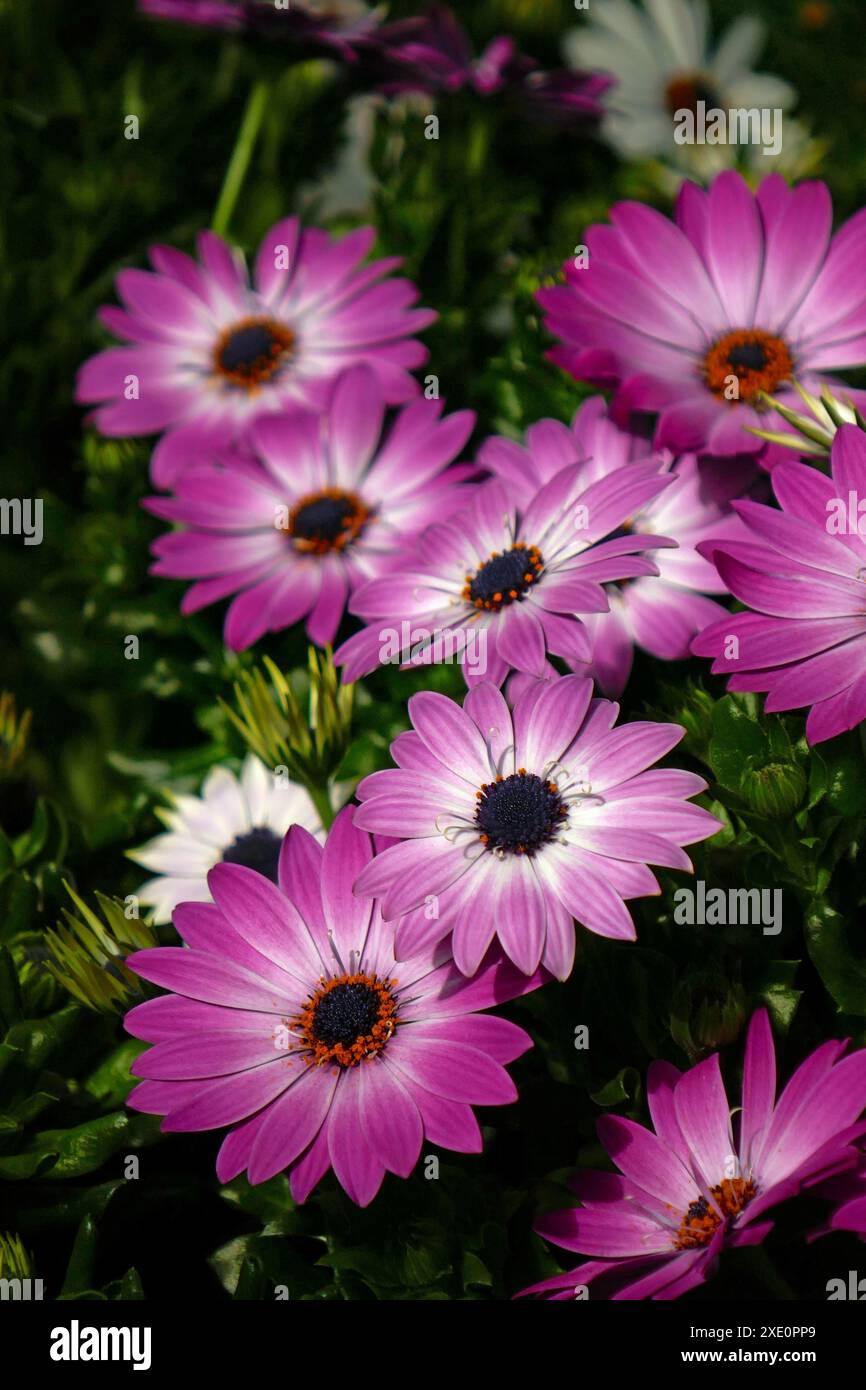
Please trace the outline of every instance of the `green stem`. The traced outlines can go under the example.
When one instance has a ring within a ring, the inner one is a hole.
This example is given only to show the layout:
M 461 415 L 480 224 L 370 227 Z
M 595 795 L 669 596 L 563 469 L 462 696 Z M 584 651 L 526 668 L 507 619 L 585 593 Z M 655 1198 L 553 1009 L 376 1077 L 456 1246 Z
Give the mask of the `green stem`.
M 321 824 L 325 830 L 329 829 L 334 819 L 334 811 L 332 805 L 328 786 L 319 786 L 311 782 L 307 782 L 307 789 L 320 818 Z
M 269 92 L 269 83 L 260 79 L 252 87 L 220 192 L 212 223 L 212 231 L 221 236 L 225 236 L 247 173 L 266 109 Z

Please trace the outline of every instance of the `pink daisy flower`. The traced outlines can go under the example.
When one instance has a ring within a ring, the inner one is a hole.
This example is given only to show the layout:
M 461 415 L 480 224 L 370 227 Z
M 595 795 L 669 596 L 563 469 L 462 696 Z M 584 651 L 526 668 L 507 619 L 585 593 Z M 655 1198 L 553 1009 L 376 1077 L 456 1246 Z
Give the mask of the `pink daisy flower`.
M 359 228 L 336 242 L 319 229 L 302 229 L 295 217 L 276 224 L 260 243 L 251 285 L 242 256 L 210 231 L 199 234 L 200 264 L 171 247 L 157 246 L 149 252 L 154 271 L 124 269 L 115 282 L 124 308 L 102 308 L 101 322 L 128 343 L 96 353 L 78 372 L 76 400 L 99 405 L 92 415 L 97 429 L 109 436 L 164 433 L 151 458 L 154 485 L 169 488 L 185 468 L 228 446 L 245 443 L 256 421 L 296 406 L 319 410 L 326 405 L 334 378 L 346 367 L 363 362 L 375 372 L 389 405 L 416 396 L 419 387 L 409 373 L 426 359 L 426 350 L 412 335 L 436 319 L 433 310 L 411 308 L 418 295 L 410 281 L 384 278 L 401 262 L 393 257 L 359 267 L 375 238 L 374 228 Z
M 626 426 L 633 412 L 659 412 L 655 444 L 673 450 L 727 455 L 765 451 L 767 443 L 748 431 L 762 425 L 761 391 L 797 407 L 792 377 L 817 394 L 831 380 L 828 370 L 866 364 L 866 210 L 859 212 L 832 237 L 832 205 L 825 183 L 807 182 L 792 190 L 778 174 L 763 178 L 756 196 L 736 171 L 719 173 L 707 191 L 687 181 L 681 188 L 674 223 L 652 208 L 631 201 L 614 205 L 610 226 L 592 226 L 585 237 L 589 264 L 564 266 L 566 285 L 540 290 L 537 297 L 547 313 L 547 327 L 562 343 L 548 355 L 573 376 L 616 388 L 613 417 Z M 762 455 L 768 465 L 784 450 Z
M 251 425 L 250 440 L 258 458 L 233 457 L 230 468 L 216 462 L 193 465 L 176 483 L 174 497 L 151 497 L 143 504 L 151 511 L 184 527 L 156 540 L 154 574 L 196 580 L 184 597 L 181 610 L 187 614 L 234 593 L 225 624 L 225 641 L 234 650 L 244 650 L 268 631 L 278 631 L 306 618 L 309 638 L 320 645 L 333 641 L 349 592 L 392 567 L 413 535 L 425 526 L 431 512 L 446 515 L 464 500 L 466 468 L 444 469 L 462 448 L 474 424 L 473 412 L 463 411 L 441 418 L 442 401 L 419 399 L 402 408 L 383 438 L 385 398 L 374 370 L 361 366 L 349 369 L 338 379 L 329 409 L 322 417 L 305 412 L 262 417 Z
M 704 538 L 746 535 L 741 521 L 730 509 L 730 501 L 754 480 L 755 469 L 748 459 L 731 460 L 725 466 L 687 454 L 676 460 L 666 452 L 655 456 L 658 471 L 670 475 L 669 487 L 634 512 L 624 526 L 632 532 L 664 534 L 676 541 L 676 548 L 661 550 L 653 557 L 657 572 L 604 585 L 610 609 L 583 618 L 592 642 L 592 662 L 588 670 L 605 694 L 618 697 L 626 687 L 636 646 L 663 660 L 687 659 L 692 638 L 725 611 L 707 595 L 728 592 L 715 567 L 698 553 L 696 546 Z M 648 454 L 648 445 L 615 424 L 602 397 L 592 397 L 582 404 L 569 427 L 556 420 L 542 420 L 527 430 L 525 447 L 509 439 L 494 437 L 483 444 L 477 459 L 519 497 L 529 497 L 567 463 L 582 459 L 584 483 L 593 482 Z
M 384 69 L 378 85 L 387 94 L 452 92 L 468 88 L 483 97 L 504 92 L 529 114 L 561 124 L 602 116 L 600 97 L 613 83 L 608 74 L 562 70 L 546 72 L 529 56 L 520 52 L 513 38 L 501 35 L 492 39 L 477 57 L 468 36 L 451 9 L 441 4 L 430 4 L 425 13 L 381 26 L 371 55 Z
M 477 661 L 463 663 L 467 684 L 486 679 L 501 684 L 511 668 L 539 677 L 546 673 L 548 653 L 578 664 L 591 660 L 591 643 L 578 615 L 608 610 L 604 581 L 659 572 L 643 551 L 675 543 L 659 536 L 618 531 L 625 521 L 671 483 L 659 474 L 657 461 L 649 459 L 587 484 L 580 463 L 562 468 L 523 505 L 496 479 L 481 485 L 466 508 L 447 521 L 431 525 L 413 544 L 412 556 L 400 570 L 366 584 L 354 596 L 350 607 L 368 626 L 341 645 L 335 659 L 344 665 L 343 680 L 352 681 L 386 660 L 425 661 L 450 645 L 461 658 L 477 647 Z
M 778 465 L 771 477 L 780 510 L 748 501 L 733 503 L 747 530 L 747 540 L 704 541 L 698 549 L 714 563 L 731 593 L 754 612 L 727 614 L 695 638 L 691 649 L 699 656 L 714 656 L 713 672 L 731 675 L 730 689 L 767 692 L 765 710 L 772 713 L 810 706 L 805 735 L 813 745 L 860 724 L 866 715 L 866 535 L 860 535 L 859 499 L 866 498 L 866 436 L 854 425 L 840 426 L 831 449 L 831 478 L 809 465 L 792 461 Z
M 773 1227 L 765 1214 L 774 1206 L 827 1177 L 857 1164 L 858 1152 L 854 1142 L 866 1127 L 858 1118 L 866 1106 L 866 1049 L 844 1057 L 846 1042 L 826 1041 L 801 1064 L 776 1100 L 776 1068 L 774 1046 L 767 1013 L 761 1009 L 751 1020 L 746 1047 L 740 1107 L 731 1111 L 716 1054 L 683 1073 L 665 1061 L 653 1062 L 647 1075 L 647 1098 L 655 1132 L 620 1116 L 604 1115 L 598 1123 L 599 1138 L 621 1173 L 578 1171 L 571 1184 L 583 1205 L 548 1215 L 535 1226 L 538 1233 L 561 1247 L 593 1257 L 589 1262 L 522 1291 L 560 1300 L 574 1297 L 575 1286 L 588 1286 L 590 1295 L 623 1300 L 676 1298 L 711 1278 L 720 1252 L 729 1247 L 759 1244 Z M 738 1116 L 735 1137 L 731 1115 Z
M 300 42 L 320 44 L 339 49 L 343 57 L 354 57 L 354 47 L 367 39 L 379 23 L 379 14 L 363 0 L 294 0 L 279 8 L 270 0 L 138 0 L 139 11 L 152 18 L 169 20 L 193 26 L 233 31 L 247 30 L 271 38 L 290 38 Z
M 132 1071 L 144 1079 L 128 1098 L 133 1109 L 165 1116 L 162 1130 L 183 1132 L 230 1128 L 217 1156 L 217 1178 L 226 1183 L 243 1171 L 254 1185 L 288 1168 L 294 1201 L 302 1202 L 331 1166 L 350 1199 L 364 1207 L 374 1198 L 387 1171 L 408 1177 L 425 1142 L 461 1152 L 480 1152 L 483 1143 L 471 1106 L 506 1104 L 517 1096 L 504 1066 L 532 1046 L 527 1033 L 504 1019 L 476 1013 L 543 983 L 541 976 L 529 981 L 492 956 L 476 980 L 465 982 L 444 953 L 421 952 L 397 964 L 392 933 L 376 908 L 352 895 L 352 880 L 374 855 L 370 838 L 351 824 L 351 810 L 342 811 L 323 848 L 301 826 L 290 829 L 280 857 L 279 886 L 239 864 L 219 864 L 208 876 L 214 904 L 182 903 L 173 918 L 186 947 L 162 947 L 134 953 L 127 962 L 138 975 L 172 992 L 135 1007 L 125 1018 L 126 1031 L 155 1045 L 137 1058 Z
M 182 23 L 197 27 L 215 28 L 228 31 L 235 31 L 244 28 L 243 0 L 137 0 L 138 10 L 147 17 Z
M 359 784 L 355 824 L 402 841 L 384 850 L 358 877 L 355 892 L 378 897 L 386 920 L 397 919 L 397 955 L 409 954 L 449 933 L 455 962 L 466 976 L 475 973 L 495 937 L 515 966 L 529 975 L 541 964 L 560 980 L 570 975 L 575 947 L 574 919 L 599 935 L 630 940 L 637 934 L 625 900 L 661 891 L 649 864 L 692 870 L 682 846 L 715 834 L 720 822 L 688 799 L 705 789 L 707 783 L 688 771 L 649 768 L 681 739 L 684 730 L 677 725 L 637 722 L 614 729 L 619 706 L 592 697 L 592 682 L 576 675 L 527 684 L 511 709 L 492 682 L 473 686 L 461 707 L 443 695 L 427 691 L 411 697 L 408 708 L 413 730 L 399 735 L 390 749 L 398 768 L 375 772 Z

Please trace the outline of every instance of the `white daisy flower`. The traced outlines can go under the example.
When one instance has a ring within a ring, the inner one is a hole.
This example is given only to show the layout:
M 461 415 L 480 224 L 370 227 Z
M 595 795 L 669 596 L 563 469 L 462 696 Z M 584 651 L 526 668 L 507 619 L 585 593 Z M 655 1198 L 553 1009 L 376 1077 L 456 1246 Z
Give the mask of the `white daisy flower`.
M 139 902 L 153 909 L 153 921 L 158 924 L 170 921 L 175 907 L 183 901 L 202 902 L 212 901 L 207 884 L 207 872 L 220 862 L 238 863 L 262 873 L 276 883 L 280 847 L 290 825 L 299 824 L 319 837 L 324 837 L 319 819 L 308 792 L 301 786 L 277 775 L 250 753 L 245 759 L 239 779 L 225 767 L 214 767 L 205 778 L 199 797 L 185 795 L 174 797 L 171 808 L 157 812 L 168 829 L 139 848 L 128 852 L 131 859 L 157 874 L 138 890 Z
M 593 0 L 588 23 L 564 36 L 565 59 L 575 68 L 609 72 L 617 82 L 601 99 L 607 110 L 600 129 L 607 142 L 625 158 L 667 157 L 697 173 L 709 156 L 715 168 L 722 151 L 731 165 L 737 152 L 734 146 L 679 145 L 674 142 L 674 112 L 685 109 L 695 110 L 698 100 L 706 101 L 706 109 L 777 108 L 784 112 L 797 97 L 790 85 L 775 76 L 750 70 L 764 42 L 765 28 L 754 16 L 741 17 L 733 23 L 719 43 L 713 46 L 709 30 L 709 15 L 705 0 L 645 0 L 642 7 L 625 0 Z

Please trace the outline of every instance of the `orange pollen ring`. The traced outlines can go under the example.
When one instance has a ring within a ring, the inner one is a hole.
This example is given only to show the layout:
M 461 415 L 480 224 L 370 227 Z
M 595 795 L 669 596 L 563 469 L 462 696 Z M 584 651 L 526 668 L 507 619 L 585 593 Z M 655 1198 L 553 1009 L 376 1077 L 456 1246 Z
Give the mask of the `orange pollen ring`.
M 771 393 L 792 376 L 794 367 L 790 351 L 782 339 L 757 329 L 731 331 L 719 339 L 709 350 L 703 359 L 702 372 L 708 388 L 723 399 L 753 401 L 762 392 Z M 737 396 L 731 397 L 732 378 L 737 378 Z
M 295 549 L 308 554 L 323 555 L 333 551 L 342 551 L 359 536 L 372 515 L 371 509 L 354 493 L 331 487 L 316 493 L 303 496 L 292 508 L 283 528 L 293 541 Z
M 755 1184 L 749 1179 L 735 1178 L 724 1180 L 710 1190 L 716 1206 L 712 1206 L 705 1196 L 693 1202 L 683 1217 L 674 1242 L 675 1248 L 679 1250 L 698 1248 L 708 1245 L 724 1219 L 738 1215 L 756 1194 Z
M 496 612 L 523 597 L 533 583 L 537 582 L 544 568 L 544 562 L 539 547 L 518 540 L 509 551 L 502 553 L 495 550 L 475 573 L 466 574 L 461 596 L 478 610 Z M 512 563 L 511 568 L 513 577 L 508 585 L 487 594 L 478 594 L 477 589 L 486 571 L 499 560 L 521 561 L 520 565 Z
M 332 1062 L 343 1068 L 354 1067 L 379 1055 L 395 1032 L 398 1022 L 398 1003 L 394 996 L 397 979 L 384 980 L 375 975 L 356 973 L 327 980 L 321 979 L 318 987 L 310 996 L 292 1025 L 299 1037 L 299 1048 L 304 1052 L 307 1065 L 321 1066 Z M 355 986 L 369 991 L 371 1005 L 375 1010 L 375 1018 L 365 1033 L 359 1034 L 350 1044 L 343 1041 L 330 1042 L 316 1034 L 322 1029 L 318 1013 L 323 1002 L 336 991 Z
M 232 325 L 221 334 L 214 347 L 213 360 L 215 373 L 226 383 L 247 390 L 251 395 L 276 374 L 292 351 L 295 343 L 295 335 L 287 326 L 267 317 L 250 317 Z

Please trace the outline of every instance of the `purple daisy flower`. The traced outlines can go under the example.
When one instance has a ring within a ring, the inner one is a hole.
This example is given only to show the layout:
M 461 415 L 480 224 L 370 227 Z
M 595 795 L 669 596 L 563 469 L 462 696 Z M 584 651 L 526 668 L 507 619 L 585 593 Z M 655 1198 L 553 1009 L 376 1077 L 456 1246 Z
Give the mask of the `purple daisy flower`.
M 233 457 L 228 468 L 217 462 L 194 465 L 177 481 L 174 496 L 147 498 L 145 508 L 184 527 L 160 538 L 152 546 L 158 558 L 151 572 L 168 577 L 196 580 L 184 597 L 181 610 L 187 614 L 236 593 L 226 617 L 225 641 L 234 650 L 243 650 L 269 631 L 278 631 L 306 618 L 309 638 L 321 646 L 333 640 L 350 592 L 394 565 L 413 535 L 426 525 L 431 511 L 446 515 L 464 500 L 467 468 L 445 468 L 463 447 L 475 420 L 470 410 L 441 418 L 442 401 L 419 399 L 402 408 L 383 439 L 385 400 L 376 372 L 361 365 L 350 369 L 338 379 L 328 411 L 320 417 L 307 412 L 262 417 L 251 426 L 250 437 L 258 458 Z
M 539 677 L 546 674 L 548 653 L 578 664 L 592 660 L 587 630 L 577 615 L 608 610 L 603 582 L 659 572 L 644 551 L 676 543 L 663 537 L 618 529 L 672 481 L 659 473 L 657 459 L 632 464 L 587 485 L 581 463 L 562 468 L 523 505 L 496 479 L 479 486 L 467 508 L 447 521 L 431 525 L 413 544 L 412 565 L 366 584 L 355 595 L 349 608 L 369 625 L 342 644 L 334 659 L 345 665 L 343 680 L 352 681 L 386 660 L 420 662 L 439 659 L 443 648 L 462 661 L 467 684 L 486 679 L 501 684 L 511 668 Z
M 688 454 L 675 461 L 669 453 L 655 455 L 657 471 L 670 475 L 670 486 L 630 515 L 627 525 L 630 531 L 662 534 L 676 540 L 676 547 L 655 554 L 656 573 L 605 584 L 609 610 L 584 617 L 592 644 L 592 662 L 588 671 L 607 695 L 619 697 L 628 681 L 635 645 L 664 661 L 687 659 L 692 638 L 725 611 L 707 595 L 728 592 L 715 567 L 698 553 L 696 546 L 707 537 L 745 536 L 745 530 L 729 503 L 755 479 L 755 466 L 747 459 L 733 460 L 724 465 Z M 603 397 L 592 397 L 582 404 L 569 427 L 556 420 L 542 420 L 527 430 L 525 447 L 509 439 L 494 436 L 482 445 L 477 459 L 518 496 L 525 498 L 545 483 L 568 461 L 583 460 L 583 479 L 591 483 L 648 454 L 648 446 L 612 421 Z
M 272 0 L 138 0 L 139 10 L 148 17 L 169 20 L 193 26 L 235 31 L 246 30 L 269 37 L 284 37 L 338 48 L 344 57 L 353 57 L 355 46 L 368 39 L 379 22 L 379 14 L 362 0 L 291 0 L 290 4 L 277 9 Z
M 602 116 L 600 97 L 613 83 L 607 74 L 557 70 L 549 73 L 541 70 L 535 60 L 519 51 L 512 37 L 497 35 L 477 57 L 466 32 L 448 6 L 432 3 L 423 14 L 381 26 L 369 57 L 383 69 L 377 85 L 388 95 L 416 92 L 431 94 L 469 89 L 484 97 L 506 92 L 530 114 L 560 124 Z
M 547 328 L 562 341 L 548 356 L 573 376 L 616 388 L 613 417 L 626 426 L 633 412 L 659 412 L 655 440 L 658 447 L 723 455 L 764 452 L 761 460 L 768 466 L 784 453 L 748 431 L 762 423 L 762 391 L 796 408 L 792 377 L 819 395 L 829 370 L 866 364 L 866 210 L 860 211 L 831 237 L 832 207 L 826 184 L 809 181 L 792 190 L 778 174 L 763 178 L 756 196 L 736 171 L 718 174 L 707 191 L 687 181 L 680 191 L 674 223 L 652 208 L 633 202 L 618 203 L 611 211 L 611 226 L 593 226 L 585 236 L 588 264 L 565 263 L 566 285 L 542 289 L 537 297 L 547 313 Z
M 538 1233 L 561 1247 L 593 1257 L 590 1262 L 521 1291 L 560 1300 L 573 1298 L 576 1286 L 586 1286 L 600 1297 L 627 1300 L 676 1298 L 711 1278 L 718 1256 L 724 1248 L 759 1244 L 773 1227 L 765 1216 L 770 1208 L 818 1182 L 857 1163 L 856 1139 L 866 1128 L 858 1119 L 866 1105 L 866 1049 L 844 1057 L 846 1042 L 826 1041 L 799 1066 L 777 1100 L 775 1051 L 767 1012 L 761 1009 L 751 1020 L 746 1047 L 740 1108 L 731 1112 L 716 1054 L 683 1073 L 665 1061 L 653 1062 L 647 1075 L 647 1099 L 655 1132 L 620 1116 L 604 1115 L 598 1123 L 599 1138 L 621 1172 L 578 1172 L 571 1183 L 583 1206 L 549 1214 L 535 1226 Z M 732 1114 L 738 1114 L 737 1135 L 732 1132 Z
M 123 269 L 115 282 L 125 308 L 104 307 L 100 320 L 128 344 L 101 351 L 85 363 L 77 376 L 76 399 L 99 405 L 92 415 L 97 428 L 107 436 L 165 433 L 153 452 L 151 476 L 156 486 L 169 487 L 190 463 L 207 460 L 219 449 L 246 441 L 256 420 L 298 406 L 320 411 L 326 404 L 335 376 L 345 368 L 363 361 L 375 372 L 389 404 L 403 402 L 419 392 L 409 372 L 426 360 L 426 348 L 410 336 L 436 319 L 433 310 L 411 309 L 418 292 L 408 280 L 384 279 L 401 261 L 392 257 L 358 268 L 376 236 L 373 228 L 359 228 L 336 242 L 319 229 L 302 229 L 296 217 L 277 223 L 264 237 L 256 258 L 252 287 L 242 257 L 211 232 L 199 234 L 200 265 L 171 247 L 157 246 L 149 252 L 154 271 Z
M 777 712 L 810 706 L 805 731 L 810 744 L 822 742 L 861 723 L 866 717 L 866 528 L 861 536 L 859 501 L 866 497 L 866 436 L 855 426 L 845 424 L 836 432 L 831 451 L 831 478 L 809 465 L 789 461 L 774 468 L 771 482 L 781 510 L 748 501 L 733 503 L 749 534 L 745 542 L 705 540 L 698 549 L 713 562 L 733 595 L 755 612 L 727 614 L 699 635 L 692 644 L 694 654 L 714 657 L 713 672 L 731 675 L 729 689 L 767 692 L 766 711 Z
M 614 729 L 618 705 L 592 697 L 592 682 L 577 675 L 533 683 L 518 696 L 512 712 L 495 684 L 475 685 L 461 707 L 443 695 L 427 691 L 411 697 L 408 708 L 413 730 L 399 735 L 390 749 L 397 768 L 376 772 L 359 783 L 355 824 L 402 840 L 379 854 L 357 879 L 355 892 L 381 898 L 385 919 L 403 918 L 397 925 L 397 955 L 402 956 L 451 932 L 451 948 L 459 970 L 472 976 L 495 938 L 517 967 L 529 975 L 541 964 L 560 980 L 570 975 L 575 947 L 574 919 L 601 936 L 633 940 L 637 934 L 625 900 L 661 891 L 649 864 L 692 870 L 682 846 L 712 836 L 721 823 L 688 799 L 706 788 L 704 780 L 688 771 L 649 768 L 678 742 L 685 731 L 677 725 L 637 722 Z
M 239 30 L 245 26 L 243 0 L 137 0 L 138 10 L 147 17 L 182 23 L 192 26 L 216 28 L 229 31 Z
M 288 1168 L 294 1201 L 302 1202 L 331 1166 L 351 1200 L 365 1207 L 378 1192 L 386 1170 L 407 1177 L 425 1142 L 461 1152 L 480 1152 L 483 1143 L 471 1106 L 506 1104 L 516 1099 L 516 1088 L 503 1067 L 532 1046 L 526 1032 L 504 1019 L 476 1013 L 544 983 L 541 975 L 530 981 L 493 956 L 475 981 L 464 981 L 445 952 L 421 952 L 397 964 L 392 933 L 376 908 L 352 895 L 352 880 L 374 855 L 370 838 L 352 825 L 350 809 L 336 818 L 324 849 L 300 826 L 288 831 L 279 862 L 279 886 L 239 864 L 219 864 L 208 876 L 214 904 L 182 903 L 173 920 L 186 945 L 139 951 L 127 959 L 131 970 L 172 992 L 133 1008 L 124 1021 L 128 1032 L 156 1045 L 138 1057 L 132 1071 L 144 1080 L 128 1097 L 131 1108 L 165 1116 L 162 1130 L 187 1132 L 231 1127 L 217 1158 L 217 1178 L 226 1183 L 243 1171 L 254 1185 Z
M 517 57 L 514 41 L 505 35 L 494 38 L 477 59 L 467 34 L 447 5 L 429 4 L 425 13 L 382 26 L 377 37 L 377 54 L 387 67 L 388 75 L 381 86 L 387 93 L 454 91 L 469 87 L 483 95 L 499 91 L 506 85 Z

